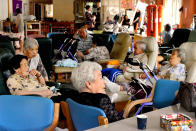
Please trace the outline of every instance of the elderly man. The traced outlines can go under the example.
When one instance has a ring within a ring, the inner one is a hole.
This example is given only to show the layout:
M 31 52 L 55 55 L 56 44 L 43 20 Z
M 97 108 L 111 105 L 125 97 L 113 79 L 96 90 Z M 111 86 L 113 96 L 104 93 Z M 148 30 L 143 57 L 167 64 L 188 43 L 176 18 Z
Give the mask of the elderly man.
M 86 27 L 81 27 L 80 29 L 76 31 L 73 37 L 79 40 L 77 48 L 78 52 L 77 50 L 77 55 L 78 53 L 82 54 L 80 53 L 86 54 L 88 50 L 88 49 L 92 48 L 92 39 L 93 37 L 91 35 L 87 34 L 87 32 L 85 28 Z
M 115 22 L 111 20 L 109 16 L 106 18 L 106 20 L 105 24 L 114 24 Z

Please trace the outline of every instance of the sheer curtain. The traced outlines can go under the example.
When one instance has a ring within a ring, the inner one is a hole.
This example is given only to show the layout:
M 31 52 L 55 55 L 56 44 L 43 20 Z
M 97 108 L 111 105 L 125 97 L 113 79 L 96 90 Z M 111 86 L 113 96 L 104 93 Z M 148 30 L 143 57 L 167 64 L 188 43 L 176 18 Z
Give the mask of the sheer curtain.
M 181 8 L 182 4 L 182 0 L 164 0 L 164 6 L 163 19 L 163 23 L 164 25 L 168 23 L 172 25 L 179 24 L 180 24 L 180 14 L 179 9 Z

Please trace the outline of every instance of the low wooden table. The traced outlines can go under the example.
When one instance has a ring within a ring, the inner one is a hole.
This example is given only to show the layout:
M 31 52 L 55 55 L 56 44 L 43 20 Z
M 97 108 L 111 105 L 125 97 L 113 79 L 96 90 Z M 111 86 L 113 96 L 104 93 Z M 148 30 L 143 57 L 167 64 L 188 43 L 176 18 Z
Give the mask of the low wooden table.
M 70 79 L 71 73 L 74 68 L 75 67 L 65 67 L 53 66 L 54 72 L 55 81 L 60 82 L 70 83 Z

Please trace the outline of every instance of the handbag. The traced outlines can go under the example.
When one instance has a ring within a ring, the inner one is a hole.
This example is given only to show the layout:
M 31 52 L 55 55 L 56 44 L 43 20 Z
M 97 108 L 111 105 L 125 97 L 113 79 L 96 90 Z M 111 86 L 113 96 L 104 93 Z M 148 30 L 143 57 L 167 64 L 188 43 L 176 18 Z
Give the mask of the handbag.
M 147 98 L 150 93 L 151 93 L 152 87 L 147 85 L 145 85 L 138 80 L 133 78 L 132 77 L 132 81 L 133 82 L 129 83 L 130 88 L 127 90 L 128 96 L 129 94 L 132 98 L 132 100 L 135 100 Z
M 185 82 L 180 82 L 180 88 L 177 96 L 176 97 L 174 104 L 179 100 L 180 100 L 180 103 L 182 107 L 186 109 L 186 110 L 190 112 L 194 112 L 196 108 L 196 86 L 194 84 Z

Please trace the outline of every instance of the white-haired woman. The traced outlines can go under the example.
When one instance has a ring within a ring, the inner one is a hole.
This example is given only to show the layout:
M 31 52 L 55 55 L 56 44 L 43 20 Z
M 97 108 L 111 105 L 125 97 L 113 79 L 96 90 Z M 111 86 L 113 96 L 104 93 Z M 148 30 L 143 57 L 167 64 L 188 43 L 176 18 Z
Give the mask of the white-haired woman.
M 184 64 L 183 63 L 185 59 L 185 51 L 181 49 L 174 49 L 171 56 L 170 57 L 169 63 L 161 67 L 159 73 L 158 72 L 158 77 L 171 80 L 181 81 L 185 81 L 186 77 L 186 68 Z
M 123 118 L 115 109 L 115 108 L 111 102 L 111 101 L 107 94 L 106 96 L 105 87 L 105 82 L 102 77 L 102 72 L 101 74 L 102 67 L 98 64 L 99 63 L 86 61 L 81 63 L 72 71 L 71 80 L 72 82 L 74 87 L 80 92 L 80 96 L 78 102 L 82 104 L 93 106 L 100 108 L 104 111 L 109 121 L 109 122 L 113 122 L 119 120 Z
M 24 55 L 28 57 L 29 70 L 31 74 L 35 74 L 37 70 L 38 71 L 39 71 L 43 77 L 45 81 L 48 81 L 48 76 L 44 66 L 40 57 L 38 53 L 39 44 L 38 43 L 36 39 L 31 38 L 27 38 L 24 42 L 23 49 L 24 47 L 23 51 Z

